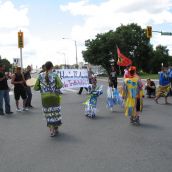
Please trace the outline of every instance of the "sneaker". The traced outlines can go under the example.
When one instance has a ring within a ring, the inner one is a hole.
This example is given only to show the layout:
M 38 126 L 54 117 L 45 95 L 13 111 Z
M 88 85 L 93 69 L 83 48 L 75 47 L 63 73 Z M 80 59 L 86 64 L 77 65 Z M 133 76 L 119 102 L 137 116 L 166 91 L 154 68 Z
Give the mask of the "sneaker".
M 0 113 L 0 116 L 4 116 L 5 114 L 4 113 Z
M 13 112 L 9 111 L 11 112 L 6 112 L 6 114 L 13 114 Z
M 29 109 L 25 107 L 25 108 L 22 109 L 22 111 L 28 111 Z
M 134 121 L 133 117 L 130 117 L 130 123 L 133 124 L 134 122 Z
M 134 122 L 136 123 L 134 124 L 140 125 L 140 119 L 138 115 L 137 117 L 136 117 Z
M 26 106 L 29 108 L 35 108 L 31 105 L 28 105 L 30 106 Z
M 16 109 L 17 112 L 20 112 L 23 111 L 19 108 Z
M 154 99 L 157 104 L 158 104 L 158 100 L 156 98 Z

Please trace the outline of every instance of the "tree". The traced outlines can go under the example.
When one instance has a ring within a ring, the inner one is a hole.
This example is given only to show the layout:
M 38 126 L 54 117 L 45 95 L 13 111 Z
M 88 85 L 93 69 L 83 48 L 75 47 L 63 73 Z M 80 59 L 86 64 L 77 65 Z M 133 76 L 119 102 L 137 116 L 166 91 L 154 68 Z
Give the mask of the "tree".
M 117 68 L 116 62 L 117 64 L 117 57 L 116 46 L 118 46 L 123 54 L 132 59 L 133 63 L 138 69 L 143 69 L 141 70 L 148 71 L 149 69 L 147 65 L 146 66 L 147 60 L 144 59 L 151 58 L 150 54 L 151 55 L 153 51 L 153 47 L 149 44 L 149 40 L 146 36 L 145 31 L 141 27 L 136 24 L 132 23 L 132 24 L 126 26 L 122 25 L 116 29 L 116 31 L 111 30 L 107 33 L 97 34 L 95 39 L 85 41 L 86 50 L 82 52 L 85 61 L 90 63 L 94 65 L 101 65 L 106 70 L 109 75 L 110 72 L 111 60 L 114 59 L 114 64 Z
M 5 67 L 5 71 L 9 72 L 12 68 L 12 66 L 8 60 L 6 59 L 0 59 L 0 64 L 4 65 Z
M 171 61 L 172 61 L 170 56 L 169 55 L 169 51 L 166 46 L 158 45 L 154 51 L 153 52 L 153 59 L 152 57 L 150 62 L 152 65 L 152 71 L 150 72 L 157 73 L 161 68 L 163 64 L 163 66 L 167 66 L 171 65 Z
M 87 48 L 87 50 L 82 52 L 85 61 L 90 63 L 94 65 L 100 65 L 104 68 L 105 68 L 108 73 L 110 72 L 109 69 L 111 64 L 110 63 L 110 59 L 111 61 L 113 57 L 114 59 L 114 51 L 116 46 L 114 37 L 114 33 L 113 31 L 109 31 L 109 32 L 102 34 L 97 34 L 95 39 L 93 40 L 89 40 L 85 41 L 85 45 Z
M 123 26 L 123 25 L 117 28 L 115 33 L 116 35 L 117 42 L 122 52 L 133 61 L 133 65 L 135 65 L 136 66 L 138 70 L 149 71 L 149 69 L 147 65 L 146 64 L 148 60 L 146 60 L 152 57 L 150 56 L 153 51 L 152 45 L 150 45 L 149 40 L 146 36 L 145 32 L 146 31 L 136 24 L 133 23 L 126 26 Z

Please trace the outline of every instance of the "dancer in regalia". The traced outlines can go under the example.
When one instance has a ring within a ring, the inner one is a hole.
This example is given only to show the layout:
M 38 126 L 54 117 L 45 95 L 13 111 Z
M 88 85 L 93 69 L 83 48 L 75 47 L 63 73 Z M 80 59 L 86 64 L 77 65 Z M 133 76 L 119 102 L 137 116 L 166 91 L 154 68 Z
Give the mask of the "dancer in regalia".
M 155 99 L 155 101 L 158 105 L 158 100 L 160 97 L 164 97 L 165 99 L 165 104 L 169 104 L 167 100 L 169 95 L 170 95 L 170 81 L 169 76 L 167 71 L 167 67 L 163 67 L 161 72 L 159 72 L 159 87 L 158 87 Z
M 109 82 L 109 85 L 107 89 L 107 100 L 106 105 L 107 103 L 107 108 L 108 108 L 112 111 L 113 111 L 113 107 L 116 105 L 121 105 L 119 106 L 123 107 L 123 101 L 122 96 L 118 89 L 119 88 L 113 88 L 111 82 Z
M 53 67 L 53 65 L 50 61 L 45 64 L 46 71 L 39 74 L 38 78 L 34 87 L 34 88 L 36 91 L 40 90 L 41 94 L 42 103 L 43 109 L 42 107 L 47 123 L 47 127 L 49 127 L 50 131 L 51 137 L 53 137 L 57 134 L 58 130 L 58 127 L 62 124 L 61 119 L 61 115 L 60 96 L 60 87 L 61 89 L 63 85 L 60 79 L 57 74 L 56 74 L 52 71 Z
M 139 77 L 136 73 L 136 67 L 132 66 L 129 69 L 129 73 L 130 77 L 125 79 L 124 78 L 123 90 L 122 94 L 125 101 L 124 109 L 125 113 L 125 115 L 130 117 L 130 122 L 134 124 L 140 124 L 139 113 L 141 110 L 142 112 L 143 103 L 142 96 L 143 98 L 142 91 L 142 85 L 141 81 Z
M 85 114 L 87 117 L 94 118 L 96 117 L 96 111 L 97 99 L 102 93 L 103 95 L 102 86 L 98 87 L 97 85 L 97 81 L 95 75 L 93 78 L 91 92 L 90 90 L 90 94 L 87 99 L 85 103 L 84 101 L 85 109 Z

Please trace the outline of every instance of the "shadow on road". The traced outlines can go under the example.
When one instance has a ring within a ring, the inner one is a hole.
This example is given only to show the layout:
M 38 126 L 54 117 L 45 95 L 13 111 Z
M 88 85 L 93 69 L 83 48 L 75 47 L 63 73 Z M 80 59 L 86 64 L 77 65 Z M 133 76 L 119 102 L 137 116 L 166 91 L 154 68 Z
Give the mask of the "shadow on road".
M 56 135 L 58 136 L 56 136 L 52 139 L 55 140 L 59 142 L 63 142 L 71 144 L 69 143 L 80 143 L 81 141 L 81 140 L 77 138 L 73 135 L 71 135 L 68 133 L 60 132 Z
M 139 127 L 146 129 L 153 129 L 158 130 L 156 129 L 161 130 L 164 129 L 160 126 L 152 124 L 145 123 L 141 123 L 141 125 Z

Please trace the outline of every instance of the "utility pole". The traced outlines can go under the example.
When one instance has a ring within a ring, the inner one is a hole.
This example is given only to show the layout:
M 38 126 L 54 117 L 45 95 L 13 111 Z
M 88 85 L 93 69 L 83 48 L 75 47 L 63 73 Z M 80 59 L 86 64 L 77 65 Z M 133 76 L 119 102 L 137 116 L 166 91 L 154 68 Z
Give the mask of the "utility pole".
M 76 60 L 76 66 L 78 69 L 78 58 L 77 45 L 77 41 L 69 38 L 63 38 L 61 39 L 66 39 L 74 41 L 75 46 L 75 50 Z
M 23 68 L 23 64 L 22 53 L 22 48 L 24 48 L 24 39 L 23 32 L 21 32 L 21 29 L 18 33 L 18 48 L 20 48 L 20 54 L 21 64 L 21 68 Z

